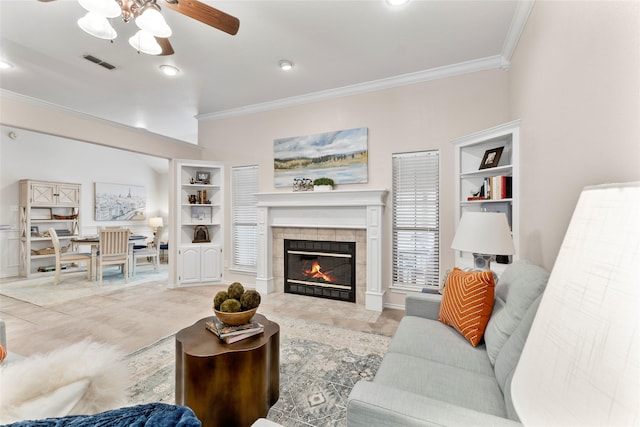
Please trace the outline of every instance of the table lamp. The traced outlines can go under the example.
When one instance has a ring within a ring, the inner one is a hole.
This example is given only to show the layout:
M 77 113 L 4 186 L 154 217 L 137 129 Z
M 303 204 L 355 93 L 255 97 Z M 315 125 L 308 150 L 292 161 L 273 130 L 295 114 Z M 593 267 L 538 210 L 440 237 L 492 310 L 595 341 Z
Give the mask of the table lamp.
M 163 227 L 163 221 L 162 217 L 151 217 L 149 221 L 149 225 L 154 229 L 154 239 L 156 235 L 159 227 Z
M 461 218 L 451 246 L 454 249 L 473 253 L 475 268 L 481 270 L 490 270 L 490 262 L 495 260 L 495 255 L 514 255 L 515 249 L 512 238 L 506 215 L 499 212 L 464 212 Z

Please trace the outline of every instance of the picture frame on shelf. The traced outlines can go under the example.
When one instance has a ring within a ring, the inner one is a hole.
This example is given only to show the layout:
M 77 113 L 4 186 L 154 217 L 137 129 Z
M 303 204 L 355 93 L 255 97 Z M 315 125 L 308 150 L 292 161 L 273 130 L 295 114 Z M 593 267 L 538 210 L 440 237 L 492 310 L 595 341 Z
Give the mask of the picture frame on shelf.
M 40 235 L 38 226 L 31 226 L 30 229 L 30 233 L 31 237 L 39 237 Z
M 504 150 L 504 146 L 498 147 L 492 149 L 486 150 L 482 159 L 481 163 L 479 167 L 480 170 L 485 169 L 492 168 L 498 166 L 503 150 Z
M 210 184 L 210 172 L 208 171 L 197 171 L 196 174 L 196 182 L 199 182 L 203 184 Z
M 193 223 L 211 223 L 211 209 L 207 207 L 201 207 L 197 206 L 191 208 L 191 218 Z

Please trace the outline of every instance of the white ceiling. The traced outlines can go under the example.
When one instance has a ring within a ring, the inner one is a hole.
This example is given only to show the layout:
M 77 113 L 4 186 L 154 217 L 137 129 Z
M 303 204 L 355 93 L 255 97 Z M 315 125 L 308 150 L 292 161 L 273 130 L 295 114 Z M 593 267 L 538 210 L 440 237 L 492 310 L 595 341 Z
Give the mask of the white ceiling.
M 46 3 L 35 0 L 0 0 L 0 57 L 14 65 L 12 69 L 0 71 L 0 88 L 124 125 L 144 127 L 151 132 L 193 143 L 197 142 L 197 116 L 223 117 L 316 99 L 429 79 L 444 74 L 498 66 L 509 58 L 533 1 L 497 0 L 412 0 L 405 6 L 393 9 L 382 0 L 202 0 L 207 4 L 239 18 L 241 27 L 234 37 L 165 8 L 161 11 L 173 31 L 170 41 L 176 52 L 173 56 L 160 57 L 138 54 L 127 42 L 136 30 L 134 22 L 124 23 L 119 17 L 111 20 L 119 36 L 113 43 L 95 38 L 83 32 L 75 23 L 85 12 L 76 0 L 57 0 Z M 177 65 L 182 72 L 170 79 L 158 71 L 161 64 Z M 87 53 L 118 67 L 109 71 L 82 58 Z M 279 69 L 278 61 L 285 58 L 292 60 L 296 66 L 287 73 Z

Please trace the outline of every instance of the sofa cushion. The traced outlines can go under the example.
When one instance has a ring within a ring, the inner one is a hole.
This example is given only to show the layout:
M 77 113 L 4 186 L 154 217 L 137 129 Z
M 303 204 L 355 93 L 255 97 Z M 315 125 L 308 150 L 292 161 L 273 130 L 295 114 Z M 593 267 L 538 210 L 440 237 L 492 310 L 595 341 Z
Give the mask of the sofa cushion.
M 374 379 L 375 383 L 387 386 L 394 389 L 402 390 L 482 412 L 506 418 L 506 410 L 502 393 L 494 377 L 480 374 L 461 368 L 455 367 L 400 353 L 387 353 L 384 358 Z
M 543 292 L 550 274 L 542 268 L 524 261 L 516 261 L 505 270 L 495 288 L 495 304 L 494 309 L 485 331 L 484 338 L 489 358 L 494 364 L 502 347 L 517 327 L 529 307 L 538 296 Z
M 501 348 L 495 363 L 496 380 L 504 392 L 507 378 L 515 369 L 521 354 L 530 329 L 543 296 L 539 295 L 528 309 L 518 326 Z
M 480 343 L 493 308 L 494 296 L 494 280 L 492 271 L 479 271 L 467 272 L 455 267 L 447 279 L 439 316 L 440 321 L 455 328 L 475 347 Z
M 404 316 L 389 346 L 387 352 L 401 353 L 468 370 L 481 374 L 494 376 L 493 367 L 487 356 L 484 344 L 474 347 L 469 345 L 465 338 L 452 328 L 437 321 L 413 316 Z

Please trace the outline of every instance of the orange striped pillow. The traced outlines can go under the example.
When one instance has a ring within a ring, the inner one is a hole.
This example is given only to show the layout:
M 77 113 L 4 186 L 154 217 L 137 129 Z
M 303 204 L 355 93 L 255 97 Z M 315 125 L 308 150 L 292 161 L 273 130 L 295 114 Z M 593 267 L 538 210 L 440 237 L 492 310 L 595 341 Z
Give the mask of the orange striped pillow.
M 492 271 L 480 271 L 466 272 L 456 267 L 448 276 L 445 287 L 438 320 L 454 328 L 462 334 L 474 347 L 478 345 L 482 338 L 493 309 L 495 284 Z

